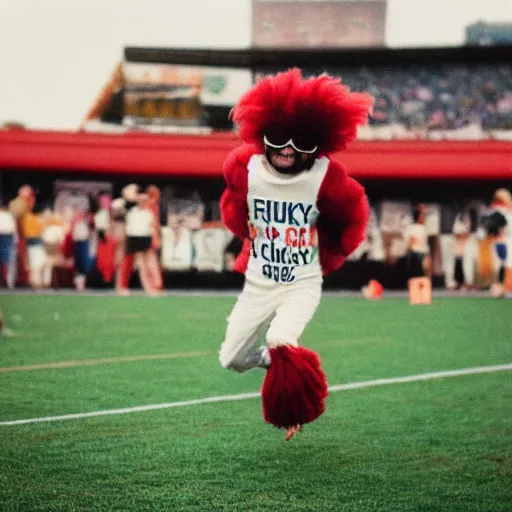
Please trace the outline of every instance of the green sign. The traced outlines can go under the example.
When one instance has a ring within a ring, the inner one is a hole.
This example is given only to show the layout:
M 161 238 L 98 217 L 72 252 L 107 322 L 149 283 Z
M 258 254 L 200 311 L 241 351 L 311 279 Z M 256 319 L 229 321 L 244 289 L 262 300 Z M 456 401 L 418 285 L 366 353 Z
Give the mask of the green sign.
M 220 94 L 224 89 L 226 85 L 226 80 L 225 76 L 221 75 L 209 75 L 204 77 L 204 88 L 209 92 L 213 94 Z

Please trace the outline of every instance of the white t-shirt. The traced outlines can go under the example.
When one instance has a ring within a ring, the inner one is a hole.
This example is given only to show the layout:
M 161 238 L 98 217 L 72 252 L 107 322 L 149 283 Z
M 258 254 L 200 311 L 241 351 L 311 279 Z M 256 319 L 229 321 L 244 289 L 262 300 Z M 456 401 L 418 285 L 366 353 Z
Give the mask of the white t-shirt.
M 109 227 L 110 223 L 110 215 L 108 210 L 106 209 L 101 209 L 95 214 L 94 219 L 95 225 L 98 230 L 107 231 Z
M 193 257 L 192 232 L 185 227 L 179 227 L 177 231 L 166 226 L 162 228 L 162 241 L 161 262 L 163 267 L 170 270 L 186 270 L 191 269 Z
M 426 227 L 422 224 L 414 223 L 407 226 L 405 233 L 405 239 L 410 250 L 415 252 L 427 254 L 429 251 L 428 241 Z M 414 240 L 411 245 L 411 239 L 414 238 Z
M 42 239 L 44 243 L 49 245 L 60 244 L 64 241 L 65 235 L 64 228 L 61 226 L 55 225 L 51 225 L 46 227 L 43 231 L 42 235 Z
M 5 235 L 13 235 L 16 231 L 16 223 L 12 214 L 8 211 L 0 211 L 0 234 Z
M 139 237 L 150 236 L 152 235 L 152 228 L 154 220 L 152 212 L 148 210 L 135 206 L 129 210 L 126 216 L 126 235 L 129 236 Z
M 318 247 L 318 239 L 315 226 L 319 213 L 316 205 L 319 191 L 329 165 L 329 160 L 325 157 L 316 160 L 311 169 L 294 176 L 283 176 L 276 173 L 263 155 L 253 155 L 248 164 L 248 203 L 250 230 L 252 234 L 251 253 L 246 274 L 246 280 L 259 286 L 270 286 L 289 285 L 302 279 L 322 279 L 322 272 L 319 260 Z
M 85 220 L 80 220 L 75 223 L 72 234 L 72 239 L 75 241 L 83 241 L 88 240 L 90 232 L 88 222 Z
M 194 266 L 200 271 L 211 271 L 222 272 L 224 265 L 224 250 L 226 243 L 226 238 L 227 230 L 224 228 L 207 228 L 199 230 L 195 233 L 193 242 L 195 251 L 194 258 Z
M 455 235 L 468 235 L 470 232 L 471 224 L 470 219 L 468 214 L 460 213 L 456 217 L 453 226 L 452 233 Z

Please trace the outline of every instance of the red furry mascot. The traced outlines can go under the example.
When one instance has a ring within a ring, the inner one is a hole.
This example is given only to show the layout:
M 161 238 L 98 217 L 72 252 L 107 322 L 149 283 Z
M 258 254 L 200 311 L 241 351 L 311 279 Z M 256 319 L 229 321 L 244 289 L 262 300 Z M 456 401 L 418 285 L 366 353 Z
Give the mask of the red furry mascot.
M 374 100 L 369 94 L 352 92 L 337 79 L 326 75 L 305 79 L 297 68 L 260 81 L 244 95 L 233 110 L 233 117 L 244 143 L 233 151 L 225 160 L 224 175 L 227 186 L 221 198 L 222 221 L 245 244 L 234 268 L 245 274 L 244 288 L 230 315 L 219 358 L 222 366 L 240 372 L 259 367 L 267 369 L 262 389 L 263 416 L 267 422 L 286 431 L 286 441 L 302 429 L 302 425 L 313 421 L 324 412 L 327 393 L 327 382 L 318 354 L 298 345 L 301 335 L 314 314 L 320 300 L 323 276 L 338 269 L 364 238 L 369 212 L 368 202 L 363 187 L 350 177 L 342 165 L 330 157 L 330 153 L 343 150 L 356 136 L 357 126 L 366 124 Z M 266 343 L 256 348 L 262 330 L 266 331 Z

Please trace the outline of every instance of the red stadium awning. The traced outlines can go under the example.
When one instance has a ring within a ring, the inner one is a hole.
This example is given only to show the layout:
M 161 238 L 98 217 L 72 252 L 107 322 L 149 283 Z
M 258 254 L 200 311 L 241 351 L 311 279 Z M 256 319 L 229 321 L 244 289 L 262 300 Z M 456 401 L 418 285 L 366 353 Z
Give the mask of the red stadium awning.
M 19 169 L 63 172 L 118 173 L 122 174 L 217 178 L 222 177 L 222 165 L 227 153 L 240 142 L 234 134 L 193 135 L 157 135 L 144 133 L 104 134 L 77 132 L 55 132 L 12 130 L 0 131 L 0 170 L 6 171 Z M 442 178 L 461 179 L 512 179 L 512 142 L 486 141 L 375 141 L 354 143 L 348 151 L 336 155 L 347 167 L 351 175 L 360 179 L 403 179 L 407 178 L 436 179 Z

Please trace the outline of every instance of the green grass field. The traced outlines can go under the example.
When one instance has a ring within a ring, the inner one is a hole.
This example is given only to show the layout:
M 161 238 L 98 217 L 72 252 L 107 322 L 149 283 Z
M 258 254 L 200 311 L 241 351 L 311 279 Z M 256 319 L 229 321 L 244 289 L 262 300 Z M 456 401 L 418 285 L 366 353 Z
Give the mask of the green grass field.
M 259 398 L 187 406 L 142 412 L 19 425 L 0 425 L 0 511 L 355 511 L 512 511 L 512 372 L 502 371 L 334 392 L 328 397 L 326 414 L 285 444 L 283 432 L 263 423 Z M 0 338 L 0 422 L 155 404 L 258 391 L 264 374 L 258 370 L 241 375 L 221 369 L 216 357 L 234 297 L 168 297 L 159 299 L 113 297 L 0 295 L 4 317 L 17 336 Z M 408 301 L 394 298 L 371 303 L 360 299 L 325 298 L 303 338 L 303 344 L 318 351 L 331 385 L 512 362 L 512 302 L 486 299 L 438 299 L 430 306 L 409 306 Z

